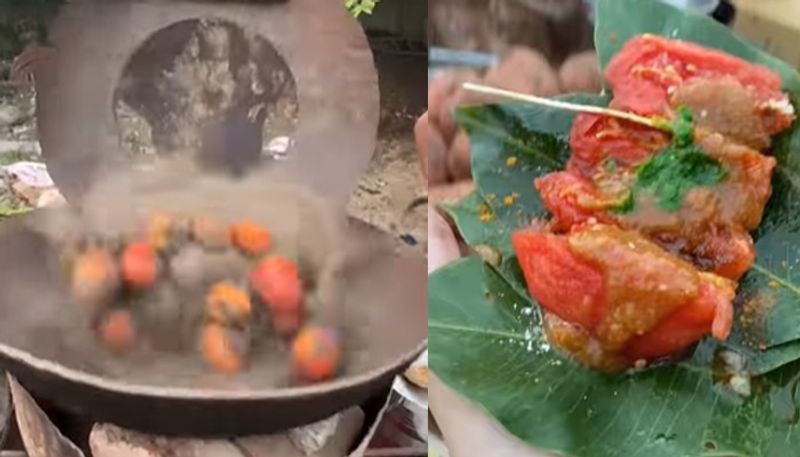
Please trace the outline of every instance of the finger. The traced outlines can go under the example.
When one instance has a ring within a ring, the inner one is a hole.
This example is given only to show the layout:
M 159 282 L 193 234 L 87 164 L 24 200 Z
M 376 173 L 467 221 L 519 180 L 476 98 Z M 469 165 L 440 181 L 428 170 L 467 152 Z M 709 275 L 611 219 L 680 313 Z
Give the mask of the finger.
M 447 264 L 459 258 L 461 255 L 459 246 L 455 236 L 449 224 L 436 210 L 433 205 L 429 205 L 428 210 L 428 274 Z
M 478 407 L 472 404 L 445 385 L 436 375 L 432 374 L 429 380 L 429 394 L 430 410 L 441 430 L 448 449 L 453 457 L 487 456 L 498 457 L 549 457 L 548 454 L 533 449 L 510 434 Z
M 456 134 L 458 127 L 455 117 L 455 111 L 457 107 L 472 104 L 468 94 L 461 86 L 466 82 L 480 83 L 481 79 L 475 73 L 462 73 L 454 79 L 452 89 L 446 98 L 442 101 L 437 113 L 437 119 L 439 130 L 446 145 L 450 144 Z
M 428 113 L 427 112 L 417 120 L 414 131 L 416 146 L 419 156 L 423 173 L 426 178 L 429 185 L 437 185 L 449 181 L 449 176 L 446 163 L 447 153 L 446 147 L 442 138 L 438 131 L 430 122 Z
M 428 192 L 428 200 L 430 205 L 448 204 L 452 204 L 456 203 L 471 193 L 475 190 L 475 186 L 473 180 L 464 180 L 458 182 L 435 186 L 430 188 Z
M 599 93 L 602 88 L 603 79 L 598 66 L 597 57 L 595 51 L 586 51 L 572 56 L 567 59 L 559 70 L 559 74 L 560 84 L 563 91 L 569 93 L 576 92 Z
M 460 130 L 456 135 L 447 154 L 447 168 L 451 177 L 457 181 L 471 178 L 471 147 L 468 134 L 464 130 Z
M 491 69 L 486 75 L 485 82 L 488 85 L 508 90 L 542 96 L 553 96 L 561 93 L 561 89 L 558 75 L 543 55 L 534 50 L 523 47 L 515 47 L 508 52 L 498 66 Z

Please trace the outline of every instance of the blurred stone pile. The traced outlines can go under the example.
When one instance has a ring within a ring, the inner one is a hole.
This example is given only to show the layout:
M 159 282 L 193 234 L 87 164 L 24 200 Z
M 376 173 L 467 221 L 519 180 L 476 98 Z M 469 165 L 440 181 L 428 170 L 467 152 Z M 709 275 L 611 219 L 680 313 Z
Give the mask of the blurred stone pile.
M 429 86 L 428 111 L 418 122 L 416 128 L 417 144 L 427 158 L 429 193 L 432 200 L 445 201 L 457 199 L 471 192 L 470 147 L 468 135 L 457 126 L 453 116 L 454 107 L 465 105 L 490 102 L 493 100 L 466 93 L 460 86 L 466 82 L 480 83 L 508 90 L 548 97 L 571 92 L 599 92 L 602 82 L 592 45 L 593 29 L 587 13 L 586 2 L 578 0 L 430 0 L 431 37 L 433 46 L 499 55 L 499 63 L 484 71 L 452 69 L 439 75 Z
M 522 46 L 536 50 L 555 66 L 562 63 L 569 55 L 590 49 L 592 45 L 592 27 L 583 0 L 429 0 L 429 31 L 430 41 L 433 46 L 464 50 L 503 54 L 513 47 Z

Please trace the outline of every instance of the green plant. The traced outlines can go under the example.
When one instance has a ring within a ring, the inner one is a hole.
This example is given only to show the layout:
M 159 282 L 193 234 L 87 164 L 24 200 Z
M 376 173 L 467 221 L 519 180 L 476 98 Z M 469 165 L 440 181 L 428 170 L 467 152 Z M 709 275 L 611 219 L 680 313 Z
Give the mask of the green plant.
M 362 14 L 372 14 L 375 7 L 379 2 L 381 0 L 345 0 L 345 6 L 351 13 L 354 17 L 358 17 Z

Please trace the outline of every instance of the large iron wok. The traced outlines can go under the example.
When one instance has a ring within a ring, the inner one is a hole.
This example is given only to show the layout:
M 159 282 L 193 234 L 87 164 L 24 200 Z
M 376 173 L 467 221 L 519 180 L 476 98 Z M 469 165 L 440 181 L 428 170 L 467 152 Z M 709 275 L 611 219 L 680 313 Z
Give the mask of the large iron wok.
M 259 387 L 258 371 L 244 376 L 245 388 L 234 385 L 218 387 L 177 387 L 167 379 L 159 383 L 138 383 L 107 375 L 92 357 L 70 351 L 70 341 L 84 337 L 76 326 L 42 325 L 37 316 L 68 316 L 51 243 L 33 228 L 50 213 L 42 211 L 0 225 L 0 317 L 0 367 L 14 375 L 34 396 L 95 421 L 105 421 L 146 432 L 171 435 L 218 436 L 267 433 L 309 423 L 361 402 L 387 386 L 425 347 L 427 335 L 426 263 L 422 255 L 398 255 L 390 250 L 374 257 L 349 279 L 347 309 L 354 315 L 367 316 L 368 325 L 351 326 L 369 349 L 335 381 L 314 386 L 278 388 Z M 278 4 L 269 2 L 111 1 L 97 3 L 83 0 L 68 4 L 54 27 L 56 46 L 54 57 L 37 76 L 37 110 L 43 153 L 55 181 L 69 201 L 77 206 L 89 183 L 108 170 L 125 165 L 115 131 L 113 111 L 114 87 L 134 46 L 156 31 L 180 20 L 214 16 L 227 19 L 266 35 L 284 56 L 296 80 L 300 114 L 296 148 L 309 154 L 282 164 L 310 186 L 343 206 L 374 150 L 378 107 L 377 80 L 368 45 L 360 27 L 346 16 L 340 1 L 294 0 Z M 352 237 L 393 243 L 391 237 L 355 220 L 347 228 Z M 34 282 L 40 287 L 13 287 Z
M 70 339 L 77 341 L 87 336 L 85 328 L 71 325 L 68 320 L 40 320 L 36 317 L 56 312 L 67 316 L 71 312 L 61 295 L 64 291 L 49 240 L 29 228 L 35 215 L 26 220 L 4 223 L 0 229 L 0 242 L 5 247 L 0 254 L 0 274 L 5 285 L 0 291 L 0 315 L 5 316 L 0 325 L 0 364 L 36 396 L 97 421 L 104 421 L 147 432 L 165 434 L 220 435 L 265 433 L 309 423 L 366 400 L 377 391 L 387 386 L 423 349 L 427 331 L 427 298 L 425 261 L 419 256 L 390 254 L 371 258 L 348 283 L 347 314 L 361 316 L 368 324 L 349 327 L 348 331 L 357 333 L 368 349 L 354 366 L 346 367 L 343 375 L 335 381 L 313 386 L 276 389 L 258 389 L 258 378 L 268 366 L 247 374 L 234 382 L 250 387 L 197 388 L 175 387 L 167 375 L 161 385 L 144 385 L 106 377 L 94 357 L 111 357 L 94 351 L 71 351 Z M 354 221 L 350 227 L 354 235 L 362 238 L 382 236 L 372 228 Z M 38 288 L 14 287 L 14 284 L 38 284 Z

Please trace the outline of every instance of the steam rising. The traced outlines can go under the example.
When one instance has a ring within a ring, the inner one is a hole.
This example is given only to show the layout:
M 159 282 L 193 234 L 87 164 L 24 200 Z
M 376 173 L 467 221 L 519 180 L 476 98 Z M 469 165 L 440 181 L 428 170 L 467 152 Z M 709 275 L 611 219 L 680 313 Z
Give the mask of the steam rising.
M 95 339 L 85 316 L 70 302 L 65 272 L 55 249 L 88 232 L 110 236 L 135 234 L 152 212 L 211 216 L 226 224 L 246 219 L 267 227 L 273 236 L 274 252 L 297 260 L 304 278 L 309 278 L 313 321 L 343 328 L 348 372 L 360 372 L 375 363 L 373 356 L 365 348 L 371 323 L 379 317 L 380 310 L 369 310 L 390 284 L 385 281 L 393 276 L 388 269 L 383 281 L 363 281 L 361 286 L 346 288 L 346 276 L 381 272 L 371 261 L 392 256 L 393 246 L 382 236 L 349 230 L 345 215 L 336 213 L 323 197 L 296 183 L 287 173 L 271 168 L 260 170 L 241 180 L 202 174 L 177 162 L 160 162 L 156 168 L 147 172 L 130 170 L 109 175 L 95 184 L 75 210 L 41 212 L 26 222 L 24 230 L 6 228 L 18 237 L 11 250 L 23 260 L 35 255 L 35 261 L 13 262 L 11 255 L 0 255 L 0 270 L 9 277 L 8 286 L 0 294 L 0 312 L 13 316 L 14 325 L 0 323 L 1 340 L 78 369 L 144 383 L 195 386 L 251 387 L 282 386 L 290 383 L 287 346 L 271 336 L 258 346 L 249 372 L 230 378 L 210 374 L 191 345 L 177 352 L 158 349 L 147 345 L 120 359 L 109 356 Z M 158 300 L 203 300 L 162 290 L 158 292 Z M 177 336 L 182 333 L 169 325 L 162 330 Z M 160 310 L 175 303 L 162 303 Z

